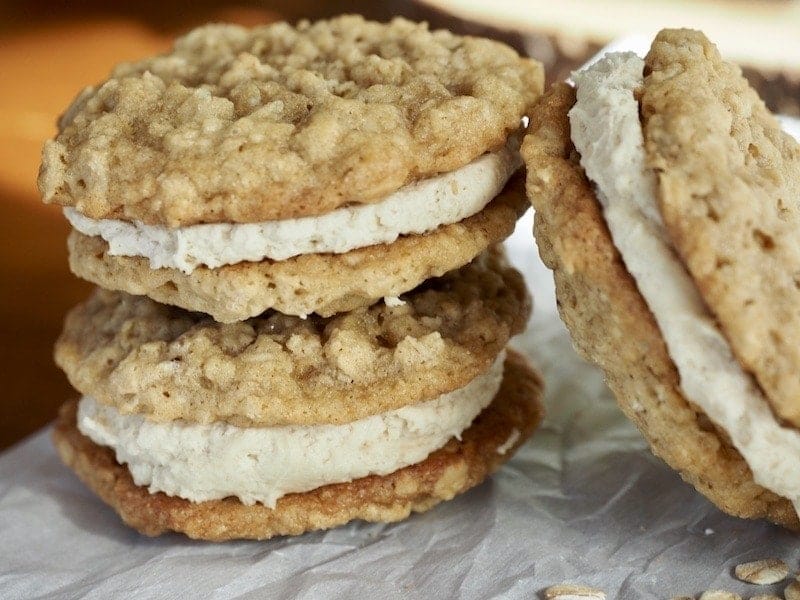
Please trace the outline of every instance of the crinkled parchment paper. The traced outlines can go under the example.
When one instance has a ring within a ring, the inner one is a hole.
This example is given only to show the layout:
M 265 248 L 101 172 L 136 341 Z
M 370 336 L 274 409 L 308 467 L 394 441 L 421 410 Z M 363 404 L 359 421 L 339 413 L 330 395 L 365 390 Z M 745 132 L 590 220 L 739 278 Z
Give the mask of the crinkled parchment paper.
M 618 410 L 598 371 L 577 358 L 556 312 L 551 275 L 540 262 L 531 236 L 532 216 L 529 211 L 507 244 L 512 261 L 525 273 L 535 298 L 535 312 L 527 332 L 513 342 L 540 366 L 547 383 L 545 424 L 506 467 L 478 488 L 435 509 L 394 525 L 355 523 L 332 531 L 270 541 L 212 544 L 192 541 L 175 534 L 151 540 L 128 529 L 59 462 L 46 429 L 0 455 L 0 598 L 332 598 L 535 598 L 545 586 L 573 581 L 605 589 L 609 598 L 664 598 L 722 587 L 747 595 L 783 590 L 780 585 L 761 588 L 736 581 L 731 572 L 739 562 L 774 556 L 782 558 L 795 570 L 800 564 L 800 538 L 765 523 L 727 518 L 649 452 L 637 431 Z

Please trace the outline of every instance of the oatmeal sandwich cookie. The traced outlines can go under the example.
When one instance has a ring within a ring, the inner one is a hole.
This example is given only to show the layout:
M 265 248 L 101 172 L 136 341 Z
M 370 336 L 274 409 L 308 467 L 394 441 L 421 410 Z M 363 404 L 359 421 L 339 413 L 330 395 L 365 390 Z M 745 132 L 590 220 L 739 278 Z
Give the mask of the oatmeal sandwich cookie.
M 522 151 L 528 170 L 527 191 L 536 211 L 535 232 L 543 260 L 554 272 L 561 314 L 580 353 L 601 367 L 623 410 L 641 429 L 654 451 L 721 509 L 735 516 L 767 519 L 792 529 L 800 529 L 800 326 L 800 252 L 797 241 L 800 230 L 800 146 L 785 133 L 735 67 L 723 61 L 714 46 L 699 31 L 662 30 L 644 61 L 632 54 L 611 54 L 574 76 L 575 88 L 556 84 L 536 106 Z
M 542 90 L 542 67 L 500 43 L 438 31 L 398 18 L 385 25 L 346 15 L 317 23 L 277 24 L 250 29 L 221 25 L 204 26 L 179 39 L 169 54 L 116 67 L 107 81 L 83 91 L 60 120 L 58 136 L 45 144 L 39 184 L 44 202 L 61 204 L 73 228 L 69 243 L 71 269 L 78 275 L 100 285 L 206 313 L 223 322 L 241 321 L 273 308 L 287 314 L 328 316 L 398 295 L 462 265 L 509 234 L 526 204 L 520 181 L 512 176 L 520 165 L 516 140 L 521 120 Z
M 54 432 L 54 440 L 60 456 L 94 492 L 114 509 L 128 525 L 144 534 L 153 536 L 172 531 L 182 532 L 192 538 L 214 541 L 237 539 L 266 539 L 279 535 L 297 535 L 307 531 L 331 528 L 358 519 L 374 522 L 394 522 L 406 518 L 413 512 L 423 512 L 477 485 L 512 456 L 538 425 L 543 415 L 539 399 L 542 387 L 540 378 L 519 354 L 509 350 L 505 363 L 503 379 L 493 400 L 459 436 L 454 436 L 419 462 L 400 468 L 385 475 L 370 475 L 342 483 L 329 484 L 301 493 L 290 493 L 278 499 L 273 507 L 260 503 L 246 503 L 232 496 L 197 502 L 159 492 L 150 492 L 145 485 L 137 485 L 129 469 L 117 462 L 111 449 L 94 442 L 76 427 L 76 402 L 68 402 L 62 407 Z
M 220 324 L 203 315 L 160 305 L 147 298 L 101 290 L 69 314 L 55 357 L 83 397 L 64 406 L 54 436 L 61 458 L 130 525 L 151 536 L 171 529 L 201 539 L 263 538 L 331 527 L 358 518 L 373 521 L 396 521 L 475 486 L 513 454 L 541 420 L 540 379 L 522 357 L 504 348 L 509 338 L 523 329 L 530 312 L 530 300 L 520 274 L 506 264 L 500 250 L 491 250 L 461 269 L 428 282 L 397 300 L 331 317 L 298 318 L 272 312 L 240 323 Z

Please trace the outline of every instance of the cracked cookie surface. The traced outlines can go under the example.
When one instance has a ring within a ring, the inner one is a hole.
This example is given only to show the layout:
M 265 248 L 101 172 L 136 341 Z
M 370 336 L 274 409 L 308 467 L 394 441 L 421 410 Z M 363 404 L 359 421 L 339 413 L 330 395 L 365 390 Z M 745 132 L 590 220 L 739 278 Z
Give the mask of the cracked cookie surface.
M 701 411 L 685 399 L 679 388 L 679 377 L 657 325 L 613 243 L 591 183 L 586 178 L 570 138 L 568 112 L 575 102 L 575 91 L 565 84 L 557 84 L 539 101 L 521 151 L 528 167 L 528 194 L 535 208 L 535 231 L 541 257 L 554 274 L 560 314 L 570 332 L 574 346 L 583 357 L 601 368 L 624 413 L 636 424 L 654 452 L 723 511 L 745 518 L 766 518 L 791 529 L 800 530 L 800 522 L 790 501 L 756 484 L 744 459 Z
M 357 15 L 315 22 L 279 23 L 251 29 L 228 25 L 208 25 L 177 40 L 171 53 L 116 67 L 107 81 L 83 91 L 60 120 L 58 136 L 45 144 L 38 185 L 44 201 L 73 206 L 92 219 L 112 218 L 170 227 L 211 222 L 253 222 L 322 214 L 347 204 L 376 202 L 409 182 L 461 167 L 485 152 L 501 147 L 543 88 L 542 66 L 500 43 L 486 39 L 459 36 L 398 18 L 386 24 L 367 21 Z

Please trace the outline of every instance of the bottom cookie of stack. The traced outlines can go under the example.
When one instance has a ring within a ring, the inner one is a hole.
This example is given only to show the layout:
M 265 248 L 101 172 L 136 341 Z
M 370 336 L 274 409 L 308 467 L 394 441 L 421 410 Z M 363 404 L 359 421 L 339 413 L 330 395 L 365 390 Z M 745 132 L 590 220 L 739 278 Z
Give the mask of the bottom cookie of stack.
M 334 527 L 354 519 L 391 522 L 428 509 L 476 485 L 507 460 L 541 422 L 541 379 L 519 354 L 503 349 L 509 337 L 523 328 L 530 306 L 520 275 L 505 264 L 499 252 L 489 252 L 464 268 L 431 281 L 395 301 L 324 319 L 300 319 L 271 313 L 239 324 L 221 325 L 201 315 L 159 305 L 148 299 L 101 291 L 71 312 L 56 350 L 56 359 L 85 398 L 64 404 L 53 437 L 62 460 L 131 526 L 148 536 L 175 530 L 200 539 L 266 538 Z
M 157 535 L 169 531 L 179 531 L 193 538 L 219 541 L 242 538 L 265 539 L 279 535 L 296 535 L 307 531 L 334 527 L 356 519 L 374 522 L 392 522 L 402 520 L 414 512 L 422 512 L 477 485 L 509 459 L 539 424 L 543 413 L 539 399 L 542 387 L 541 380 L 520 355 L 510 350 L 505 363 L 503 382 L 493 401 L 462 434 L 460 440 L 454 438 L 421 462 L 402 468 L 384 476 L 372 475 L 346 483 L 327 485 L 307 492 L 289 494 L 279 499 L 273 509 L 259 503 L 247 505 L 233 497 L 196 503 L 162 493 L 151 494 L 146 487 L 135 485 L 126 466 L 117 463 L 112 449 L 95 444 L 76 428 L 76 401 L 69 402 L 62 407 L 54 434 L 55 443 L 62 460 L 102 499 L 116 510 L 126 524 L 147 535 Z

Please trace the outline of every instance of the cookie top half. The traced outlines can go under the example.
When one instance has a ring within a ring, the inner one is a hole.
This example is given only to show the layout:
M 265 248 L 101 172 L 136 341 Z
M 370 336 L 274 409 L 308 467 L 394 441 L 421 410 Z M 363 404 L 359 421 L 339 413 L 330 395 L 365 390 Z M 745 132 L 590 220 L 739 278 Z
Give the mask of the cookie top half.
M 461 167 L 486 152 L 501 147 L 543 88 L 542 66 L 500 43 L 480 38 L 458 36 L 399 18 L 385 24 L 367 21 L 358 16 L 344 16 L 325 21 L 276 24 L 250 29 L 229 25 L 208 25 L 180 38 L 168 54 L 116 67 L 107 81 L 83 91 L 60 119 L 58 136 L 45 144 L 38 186 L 45 202 L 71 206 L 92 219 L 118 219 L 172 227 L 215 222 L 254 222 L 323 214 L 340 206 L 376 202 L 407 183 Z
M 800 145 L 782 129 L 736 66 L 722 60 L 715 46 L 700 32 L 685 30 L 665 30 L 657 36 L 645 62 L 645 83 L 640 104 L 648 163 L 657 173 L 660 210 L 672 242 L 744 369 L 753 373 L 778 416 L 800 427 L 800 204 Z

